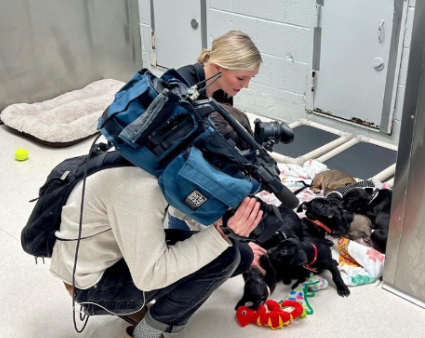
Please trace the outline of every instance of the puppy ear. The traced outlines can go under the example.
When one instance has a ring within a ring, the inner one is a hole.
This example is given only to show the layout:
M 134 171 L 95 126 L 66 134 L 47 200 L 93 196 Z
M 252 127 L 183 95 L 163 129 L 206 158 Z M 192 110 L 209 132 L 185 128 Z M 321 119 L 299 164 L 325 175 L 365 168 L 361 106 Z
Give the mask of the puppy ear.
M 298 212 L 302 212 L 302 211 L 307 209 L 306 204 L 306 202 L 304 202 L 298 206 L 297 211 Z
M 307 256 L 304 250 L 298 250 L 295 254 L 293 258 L 290 263 L 291 266 L 300 266 L 305 264 L 309 261 L 307 261 Z
M 373 195 L 374 189 L 369 187 L 363 189 L 368 193 L 368 194 Z

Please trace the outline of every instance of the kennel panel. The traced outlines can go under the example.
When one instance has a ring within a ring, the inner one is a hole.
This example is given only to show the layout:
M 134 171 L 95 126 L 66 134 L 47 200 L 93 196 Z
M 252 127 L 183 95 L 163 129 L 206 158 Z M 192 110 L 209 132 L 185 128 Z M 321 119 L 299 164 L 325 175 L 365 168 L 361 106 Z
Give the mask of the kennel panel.
M 304 119 L 301 119 L 289 125 L 294 130 L 294 141 L 288 144 L 278 143 L 273 148 L 273 152 L 270 152 L 271 156 L 278 162 L 290 163 L 294 163 L 299 165 L 303 165 L 305 161 L 316 158 L 326 153 L 351 139 L 353 135 L 327 126 Z
M 374 178 L 382 182 L 394 175 L 397 156 L 397 146 L 362 136 L 357 136 L 346 143 L 336 148 L 330 152 L 319 157 L 317 160 L 327 165 L 329 169 L 333 169 L 342 170 L 357 178 L 367 180 L 365 179 Z

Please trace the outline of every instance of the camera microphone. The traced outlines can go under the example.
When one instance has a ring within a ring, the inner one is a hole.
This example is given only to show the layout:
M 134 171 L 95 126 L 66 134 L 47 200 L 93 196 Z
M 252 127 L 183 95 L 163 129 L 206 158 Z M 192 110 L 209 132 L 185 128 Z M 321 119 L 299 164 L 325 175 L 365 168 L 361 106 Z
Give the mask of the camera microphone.
M 285 185 L 282 185 L 282 189 L 277 193 L 275 193 L 275 195 L 282 203 L 283 204 L 289 208 L 292 209 L 296 208 L 299 204 L 299 200 L 293 192 L 288 189 Z

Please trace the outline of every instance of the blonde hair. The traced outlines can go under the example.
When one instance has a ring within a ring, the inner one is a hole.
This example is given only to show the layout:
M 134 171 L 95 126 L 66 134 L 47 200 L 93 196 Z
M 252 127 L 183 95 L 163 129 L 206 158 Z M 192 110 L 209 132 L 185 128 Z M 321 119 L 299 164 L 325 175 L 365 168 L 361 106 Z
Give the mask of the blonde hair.
M 249 70 L 258 69 L 262 61 L 262 59 L 259 51 L 248 35 L 240 31 L 233 30 L 213 40 L 211 49 L 204 49 L 196 61 L 206 64 L 216 64 L 226 69 L 233 70 Z

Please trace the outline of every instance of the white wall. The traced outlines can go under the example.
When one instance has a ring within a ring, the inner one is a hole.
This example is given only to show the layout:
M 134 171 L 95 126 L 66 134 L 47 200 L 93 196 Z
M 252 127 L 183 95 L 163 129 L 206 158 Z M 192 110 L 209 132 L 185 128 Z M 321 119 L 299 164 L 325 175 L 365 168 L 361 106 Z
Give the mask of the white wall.
M 209 46 L 212 39 L 232 29 L 238 29 L 250 35 L 262 54 L 264 63 L 261 67 L 260 72 L 251 82 L 249 89 L 241 91 L 235 98 L 235 106 L 249 112 L 282 120 L 289 123 L 301 118 L 305 118 L 355 134 L 360 134 L 373 138 L 396 144 L 398 143 L 410 45 L 415 0 L 409 0 L 408 12 L 406 21 L 401 24 L 405 26 L 404 44 L 395 106 L 393 130 L 392 135 L 385 135 L 372 130 L 309 113 L 305 111 L 307 101 L 312 99 L 311 88 L 311 71 L 313 36 L 313 29 L 316 18 L 316 2 L 312 0 L 284 1 L 278 0 L 245 1 L 235 0 L 208 0 L 207 5 L 207 13 Z M 154 55 L 151 51 L 151 37 L 150 0 L 139 0 L 140 22 L 141 27 L 143 60 L 144 67 L 151 68 L 151 59 Z M 155 73 L 160 74 L 161 70 L 153 69 Z M 197 55 L 193 55 L 194 63 Z

